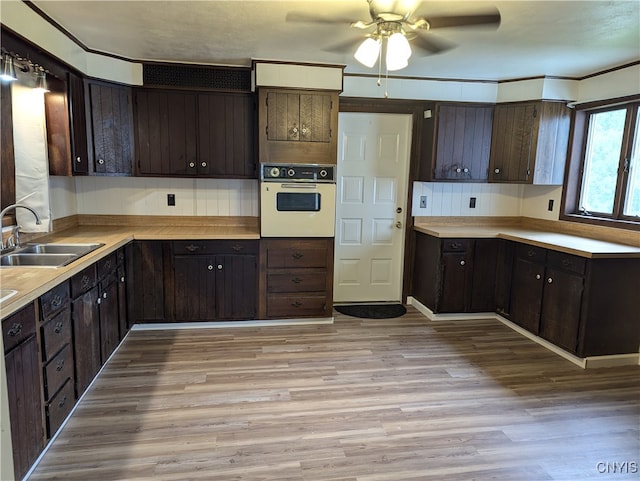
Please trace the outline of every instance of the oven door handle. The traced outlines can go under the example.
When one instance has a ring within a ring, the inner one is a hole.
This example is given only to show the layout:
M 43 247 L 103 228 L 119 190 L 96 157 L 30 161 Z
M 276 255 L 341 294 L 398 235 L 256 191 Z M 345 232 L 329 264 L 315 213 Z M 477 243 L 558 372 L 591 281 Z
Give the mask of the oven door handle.
M 289 188 L 292 189 L 317 189 L 317 184 L 313 183 L 284 183 L 280 186 L 285 189 Z

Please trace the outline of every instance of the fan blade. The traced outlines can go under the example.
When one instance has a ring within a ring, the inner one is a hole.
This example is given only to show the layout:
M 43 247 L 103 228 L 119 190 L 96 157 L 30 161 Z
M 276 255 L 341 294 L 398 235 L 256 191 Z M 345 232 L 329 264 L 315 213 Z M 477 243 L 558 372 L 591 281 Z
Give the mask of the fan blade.
M 491 12 L 481 13 L 483 14 L 465 15 L 440 16 L 425 18 L 429 25 L 429 29 L 433 29 L 455 27 L 480 26 L 493 26 L 496 28 L 500 25 L 501 19 L 500 12 L 496 9 Z
M 300 12 L 288 12 L 285 18 L 286 22 L 312 23 L 329 24 L 340 24 L 351 25 L 354 21 L 354 17 L 348 18 L 331 17 L 311 14 Z
M 437 54 L 454 48 L 457 45 L 435 37 L 427 33 L 421 33 L 416 30 L 416 37 L 408 41 L 412 46 L 423 51 L 428 54 Z

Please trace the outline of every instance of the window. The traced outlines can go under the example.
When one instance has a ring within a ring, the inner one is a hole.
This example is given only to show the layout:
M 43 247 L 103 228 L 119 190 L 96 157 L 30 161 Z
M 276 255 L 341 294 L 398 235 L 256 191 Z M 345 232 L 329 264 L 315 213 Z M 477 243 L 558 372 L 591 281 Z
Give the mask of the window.
M 632 229 L 640 226 L 640 102 L 636 101 L 577 111 L 574 126 L 574 138 L 570 156 L 568 179 L 565 195 L 565 218 L 593 223 L 614 224 L 624 224 Z

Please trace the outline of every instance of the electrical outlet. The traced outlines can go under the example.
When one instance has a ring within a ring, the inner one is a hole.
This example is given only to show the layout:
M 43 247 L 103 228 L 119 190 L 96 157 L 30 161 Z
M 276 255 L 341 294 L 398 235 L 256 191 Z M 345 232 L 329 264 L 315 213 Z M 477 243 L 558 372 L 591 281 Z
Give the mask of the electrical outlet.
M 554 201 L 553 199 L 549 199 L 548 204 L 548 211 L 553 211 Z
M 469 208 L 476 208 L 476 197 L 470 197 L 469 206 Z
M 175 194 L 167 194 L 167 205 L 170 206 L 175 206 Z
M 423 195 L 424 196 L 420 196 L 420 208 L 426 208 L 427 206 L 427 196 Z

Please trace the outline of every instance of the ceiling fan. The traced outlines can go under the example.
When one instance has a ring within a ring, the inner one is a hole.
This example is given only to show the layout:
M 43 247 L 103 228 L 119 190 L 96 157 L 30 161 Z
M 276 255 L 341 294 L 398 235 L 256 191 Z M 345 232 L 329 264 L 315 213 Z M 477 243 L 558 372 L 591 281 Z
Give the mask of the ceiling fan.
M 419 3 L 414 0 L 366 0 L 369 6 L 370 20 L 354 20 L 330 18 L 291 12 L 286 17 L 286 21 L 324 23 L 347 23 L 353 28 L 366 31 L 364 42 L 361 35 L 357 38 L 331 48 L 330 51 L 345 52 L 352 50 L 359 42 L 360 45 L 355 52 L 355 58 L 364 65 L 370 68 L 374 66 L 379 59 L 381 65 L 383 52 L 386 48 L 386 70 L 400 70 L 408 65 L 408 60 L 412 53 L 411 45 L 428 54 L 439 53 L 454 47 L 454 45 L 436 38 L 429 34 L 431 30 L 443 28 L 479 26 L 491 26 L 496 28 L 500 25 L 501 17 L 496 7 L 479 13 L 458 15 L 414 16 L 415 10 L 420 10 Z

